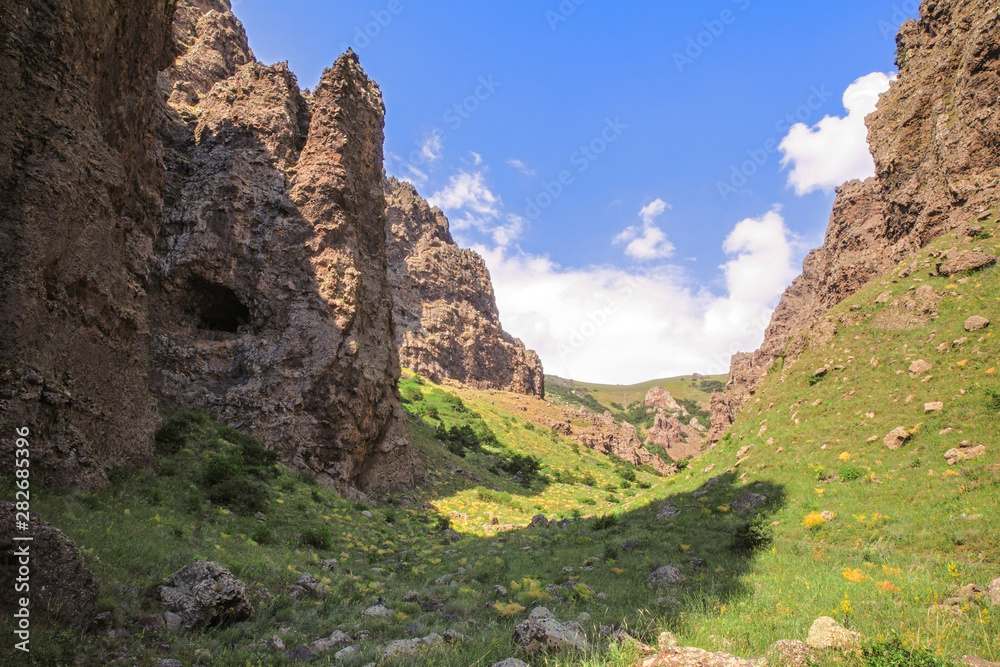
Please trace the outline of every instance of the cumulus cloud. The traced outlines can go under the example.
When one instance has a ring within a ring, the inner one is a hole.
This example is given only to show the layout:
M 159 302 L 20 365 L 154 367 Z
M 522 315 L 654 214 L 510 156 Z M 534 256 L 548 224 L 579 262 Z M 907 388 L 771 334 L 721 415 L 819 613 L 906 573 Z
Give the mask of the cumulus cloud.
M 490 222 L 499 218 L 501 201 L 499 197 L 492 192 L 486 183 L 484 171 L 467 172 L 463 170 L 451 176 L 448 185 L 433 194 L 428 200 L 431 205 L 439 207 L 448 214 L 454 227 L 459 230 L 473 227 L 484 229 Z
M 725 373 L 733 352 L 758 348 L 774 307 L 783 290 L 797 272 L 793 264 L 795 240 L 777 209 L 760 217 L 739 221 L 722 246 L 729 259 L 720 269 L 725 278 L 726 294 L 717 295 L 692 282 L 679 267 L 665 266 L 641 270 L 629 270 L 608 266 L 573 268 L 560 266 L 548 258 L 502 247 L 476 249 L 487 259 L 505 328 L 540 353 L 547 372 L 587 381 L 625 383 L 697 372 Z M 663 213 L 655 208 L 648 210 L 652 220 Z
M 532 176 L 536 174 L 536 172 L 528 167 L 522 160 L 518 159 L 511 159 L 507 161 L 507 164 L 523 174 L 527 176 Z
M 492 239 L 498 248 L 506 248 L 514 243 L 521 238 L 525 228 L 525 221 L 521 216 L 514 214 L 508 214 L 506 217 L 506 224 L 494 228 L 491 232 Z
M 865 116 L 875 110 L 879 95 L 887 90 L 895 75 L 876 72 L 858 79 L 848 87 L 843 96 L 843 103 L 847 113 L 846 117 L 827 116 L 811 127 L 801 123 L 794 125 L 780 144 L 783 167 L 792 166 L 788 182 L 799 196 L 817 190 L 829 190 L 851 179 L 869 177 L 875 174 L 874 163 L 870 154 L 867 139 L 867 129 L 864 123 Z
M 655 224 L 656 220 L 672 207 L 660 198 L 641 208 L 639 215 L 643 222 L 642 226 L 629 226 L 614 238 L 614 244 L 626 243 L 625 254 L 637 260 L 646 261 L 668 258 L 674 254 L 675 246 L 668 240 L 665 232 Z

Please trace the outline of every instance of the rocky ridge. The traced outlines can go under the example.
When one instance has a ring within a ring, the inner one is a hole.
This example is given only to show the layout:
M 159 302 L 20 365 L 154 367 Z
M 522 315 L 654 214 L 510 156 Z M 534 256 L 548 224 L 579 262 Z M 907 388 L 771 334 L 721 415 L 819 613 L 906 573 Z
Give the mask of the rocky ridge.
M 637 434 L 635 427 L 627 422 L 617 422 L 608 410 L 602 415 L 595 415 L 582 407 L 577 410 L 563 409 L 564 418 L 560 420 L 550 420 L 547 425 L 560 434 L 573 439 L 581 445 L 607 455 L 611 455 L 637 466 L 648 465 L 666 475 L 677 474 L 677 468 L 663 461 L 660 457 L 645 449 Z
M 876 111 L 866 119 L 877 175 L 864 181 L 852 181 L 839 188 L 823 246 L 811 252 L 804 261 L 803 272 L 786 291 L 774 313 L 760 350 L 734 355 L 727 389 L 713 397 L 711 441 L 720 439 L 778 358 L 792 364 L 808 342 L 823 342 L 835 331 L 836 323 L 822 318 L 828 310 L 944 233 L 964 226 L 968 240 L 973 242 L 981 222 L 995 219 L 1000 201 L 1000 110 L 995 103 L 1000 91 L 997 53 L 1000 43 L 995 27 L 1000 1 L 923 0 L 919 21 L 904 22 L 897 37 L 898 78 L 880 99 Z M 904 270 L 914 272 L 919 267 L 914 263 Z
M 653 426 L 649 429 L 645 445 L 656 444 L 662 447 L 674 461 L 697 456 L 704 442 L 705 430 L 694 417 L 685 425 L 680 418 L 689 416 L 687 410 L 676 401 L 667 389 L 656 386 L 648 391 L 644 401 L 648 412 L 655 413 Z
M 497 389 L 544 397 L 544 374 L 539 356 L 502 329 L 489 271 L 481 256 L 471 250 L 459 248 L 452 239 L 447 219 L 442 212 L 422 199 L 411 184 L 391 178 L 385 184 L 387 205 L 387 241 L 390 282 L 392 286 L 397 347 L 402 365 L 436 382 L 451 379 L 478 389 Z

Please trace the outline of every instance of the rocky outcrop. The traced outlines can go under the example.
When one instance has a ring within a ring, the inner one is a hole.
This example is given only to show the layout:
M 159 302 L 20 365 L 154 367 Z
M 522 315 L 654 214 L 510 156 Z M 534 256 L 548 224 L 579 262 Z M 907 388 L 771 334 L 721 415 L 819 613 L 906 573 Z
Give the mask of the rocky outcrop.
M 824 312 L 945 232 L 994 218 L 1000 201 L 1000 109 L 995 102 L 1000 94 L 1000 32 L 996 28 L 997 0 L 966 2 L 958 0 L 923 0 L 919 21 L 908 20 L 897 35 L 899 77 L 881 98 L 876 111 L 867 118 L 869 142 L 876 165 L 876 176 L 864 181 L 852 181 L 839 188 L 823 246 L 806 256 L 802 273 L 785 292 L 758 351 L 734 356 L 727 391 L 713 397 L 713 440 L 720 438 L 776 360 L 782 356 L 786 365 L 796 360 L 810 339 L 824 336 Z
M 152 118 L 157 72 L 173 58 L 169 30 L 173 3 L 160 0 L 76 0 L 55 3 L 36 0 L 9 0 L 0 11 L 0 233 L 0 307 L 5 323 L 0 329 L 0 432 L 11 435 L 16 427 L 32 427 L 32 481 L 51 486 L 93 488 L 103 485 L 111 465 L 138 467 L 151 462 L 157 409 L 148 388 L 150 330 L 146 306 L 152 241 L 161 218 L 160 192 L 163 176 Z M 3 437 L 2 469 L 13 470 L 12 438 Z
M 479 389 L 497 389 L 544 397 L 544 375 L 540 358 L 502 328 L 489 272 L 482 257 L 473 251 L 457 247 L 450 234 L 448 220 L 440 210 L 429 205 L 410 184 L 389 178 L 386 184 L 388 261 L 393 294 L 396 341 L 402 365 L 437 382 L 448 378 Z
M 617 423 L 608 410 L 602 415 L 595 415 L 582 407 L 577 411 L 564 410 L 565 418 L 561 421 L 552 421 L 548 425 L 562 435 L 572 438 L 580 444 L 606 455 L 611 455 L 637 466 L 648 465 L 665 475 L 677 474 L 677 468 L 663 461 L 660 457 L 645 449 L 636 432 L 635 427 L 626 422 Z
M 96 594 L 91 572 L 84 564 L 76 544 L 61 531 L 42 521 L 37 513 L 30 513 L 26 528 L 15 531 L 17 515 L 14 503 L 0 501 L 0 553 L 5 554 L 0 561 L 0 583 L 8 593 L 0 599 L 0 622 L 5 622 L 20 610 L 19 600 L 23 597 L 30 598 L 33 611 L 67 624 L 87 622 L 93 614 Z M 27 552 L 28 565 L 23 564 L 18 553 L 23 550 Z M 14 541 L 28 536 L 31 541 Z M 15 588 L 27 584 L 29 589 Z
M 172 575 L 167 585 L 159 586 L 158 593 L 161 603 L 169 612 L 177 614 L 187 630 L 198 630 L 210 627 L 221 627 L 253 618 L 254 610 L 247 586 L 219 563 L 201 560 L 180 569 Z
M 322 481 L 352 496 L 413 485 L 424 473 L 412 451 L 396 384 L 399 373 L 388 278 L 382 144 L 384 109 L 380 92 L 350 51 L 327 70 L 313 95 L 303 94 L 285 63 L 267 67 L 256 61 L 227 0 L 179 0 L 135 1 L 79 0 L 63 3 L 17 0 L 0 12 L 0 80 L 4 90 L 0 127 L 0 307 L 9 317 L 0 337 L 0 428 L 32 427 L 33 480 L 49 486 L 101 487 L 111 466 L 138 468 L 152 462 L 157 398 L 201 409 L 260 438 L 295 467 L 313 469 Z
M 365 75 L 352 51 L 339 58 L 307 99 L 284 63 L 268 67 L 253 60 L 240 24 L 220 1 L 182 0 L 176 32 L 183 55 L 161 77 L 161 94 L 166 104 L 162 133 L 171 177 L 166 188 L 164 224 L 156 245 L 156 287 L 152 301 L 154 329 L 152 385 L 156 396 L 174 403 L 207 410 L 219 420 L 253 433 L 295 467 L 315 470 L 321 481 L 349 495 L 376 493 L 413 485 L 424 473 L 411 449 L 406 421 L 396 387 L 400 368 L 395 350 L 385 247 L 386 221 L 382 184 L 383 102 L 378 86 Z
M 697 420 L 690 420 L 688 424 L 683 424 L 680 417 L 687 417 L 688 413 L 665 388 L 657 386 L 649 390 L 645 398 L 645 404 L 650 412 L 655 411 L 654 422 L 647 434 L 646 445 L 657 444 L 675 461 L 696 456 L 700 453 L 704 440 L 703 427 L 699 427 Z

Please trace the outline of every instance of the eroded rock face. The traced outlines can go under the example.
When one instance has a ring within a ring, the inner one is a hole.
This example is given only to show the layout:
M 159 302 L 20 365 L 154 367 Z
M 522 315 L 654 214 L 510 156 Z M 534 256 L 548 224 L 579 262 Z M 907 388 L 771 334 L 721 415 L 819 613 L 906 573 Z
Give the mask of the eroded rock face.
M 1000 109 L 995 102 L 1000 95 L 999 52 L 1000 34 L 996 29 L 997 2 L 970 3 L 957 0 L 926 0 L 921 4 L 920 21 L 906 21 L 897 36 L 899 77 L 881 98 L 876 111 L 867 118 L 869 141 L 876 165 L 876 176 L 864 181 L 852 181 L 839 188 L 824 244 L 805 258 L 802 275 L 788 288 L 774 314 L 759 351 L 735 356 L 726 392 L 713 398 L 713 441 L 726 431 L 775 359 L 784 355 L 786 366 L 796 360 L 811 337 L 826 335 L 817 328 L 827 310 L 941 235 L 954 228 L 990 218 L 1000 203 Z
M 169 585 L 159 586 L 158 593 L 161 603 L 168 610 L 179 615 L 185 627 L 190 630 L 224 626 L 253 618 L 254 611 L 247 586 L 222 565 L 208 561 L 198 561 L 177 571 L 169 580 Z
M 0 13 L 0 195 L 0 311 L 5 315 L 0 337 L 0 432 L 11 434 L 18 427 L 32 427 L 33 481 L 50 486 L 93 488 L 103 485 L 112 464 L 136 468 L 150 463 L 157 411 L 148 389 L 149 324 L 145 305 L 152 241 L 161 217 L 162 165 L 157 164 L 157 142 L 152 124 L 156 72 L 171 61 L 170 3 L 159 0 L 76 0 L 56 3 L 33 0 L 9 0 Z M 2 469 L 13 470 L 11 438 L 3 438 Z
M 587 427 L 572 426 L 569 436 L 582 445 L 608 455 L 613 455 L 637 466 L 648 465 L 666 475 L 677 474 L 677 468 L 664 462 L 660 457 L 645 449 L 636 432 L 635 427 L 626 422 L 616 422 L 610 412 L 606 412 L 602 415 L 595 415 L 582 407 L 576 411 L 565 411 L 569 419 L 587 422 L 591 426 Z
M 16 518 L 15 505 L 10 502 L 0 502 L 0 566 L 0 582 L 8 592 L 0 600 L 0 622 L 6 622 L 18 609 L 17 602 L 20 597 L 15 588 L 20 568 L 18 551 L 27 546 L 30 556 L 30 597 L 32 609 L 64 623 L 80 623 L 89 621 L 93 614 L 96 592 L 90 571 L 84 564 L 75 543 L 61 531 L 42 521 L 37 513 L 30 513 L 27 530 L 16 530 Z M 33 538 L 31 542 L 14 542 L 14 536 Z
M 157 241 L 156 290 L 153 297 L 152 387 L 158 398 L 209 411 L 218 419 L 254 434 L 296 467 L 314 470 L 321 481 L 348 495 L 378 493 L 414 485 L 424 472 L 411 450 L 407 425 L 396 387 L 399 366 L 393 336 L 385 246 L 385 200 L 382 188 L 383 103 L 378 86 L 365 75 L 354 53 L 340 57 L 307 100 L 285 63 L 267 67 L 254 60 L 239 22 L 217 2 L 182 0 L 176 30 L 183 55 L 160 79 L 173 84 L 160 90 L 166 104 L 162 132 L 169 172 L 163 230 Z
M 421 198 L 412 185 L 391 178 L 386 181 L 388 262 L 393 295 L 396 341 L 402 365 L 437 382 L 448 378 L 479 389 L 497 389 L 544 397 L 544 376 L 540 358 L 502 328 L 489 272 L 482 257 L 473 251 L 459 248 L 452 239 L 447 218 Z

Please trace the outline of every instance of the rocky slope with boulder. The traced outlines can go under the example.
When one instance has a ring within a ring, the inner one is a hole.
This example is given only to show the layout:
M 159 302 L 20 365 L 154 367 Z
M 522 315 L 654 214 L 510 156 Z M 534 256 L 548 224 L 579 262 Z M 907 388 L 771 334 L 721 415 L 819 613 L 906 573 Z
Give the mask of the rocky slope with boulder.
M 774 314 L 759 351 L 734 355 L 726 392 L 714 396 L 711 440 L 719 440 L 779 357 L 787 364 L 797 358 L 808 341 L 822 341 L 837 325 L 822 319 L 826 311 L 946 232 L 957 229 L 971 242 L 982 224 L 996 219 L 1000 198 L 1000 111 L 995 102 L 1000 94 L 999 35 L 996 30 L 996 17 L 1000 4 L 995 1 L 924 0 L 918 21 L 904 22 L 897 37 L 898 77 L 880 100 L 876 111 L 866 119 L 877 175 L 864 181 L 852 181 L 839 188 L 823 246 L 807 255 L 802 274 L 788 288 Z M 908 271 L 924 270 L 915 263 Z
M 393 292 L 396 341 L 402 365 L 436 382 L 451 379 L 478 389 L 495 389 L 544 397 L 544 375 L 540 358 L 502 328 L 489 272 L 482 257 L 473 251 L 457 246 L 451 236 L 448 221 L 442 212 L 422 199 L 411 184 L 391 178 L 386 181 L 387 217 L 387 242 L 390 280 Z
M 654 386 L 648 392 L 644 401 L 648 413 L 655 413 L 653 425 L 648 431 L 645 445 L 657 444 L 675 461 L 693 457 L 700 453 L 704 440 L 706 428 L 699 423 L 696 417 L 689 418 L 687 425 L 680 420 L 689 416 L 687 410 L 676 401 L 669 391 L 662 387 Z

